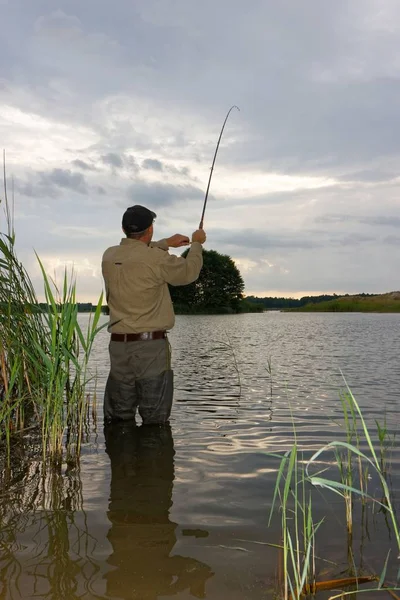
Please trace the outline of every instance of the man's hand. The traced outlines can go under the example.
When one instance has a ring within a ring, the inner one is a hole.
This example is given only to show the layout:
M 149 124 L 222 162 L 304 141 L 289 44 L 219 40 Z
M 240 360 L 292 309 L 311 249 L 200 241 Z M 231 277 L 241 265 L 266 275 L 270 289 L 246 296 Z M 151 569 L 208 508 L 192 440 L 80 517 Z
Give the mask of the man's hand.
M 192 242 L 197 242 L 201 244 L 203 244 L 206 240 L 206 234 L 204 230 L 203 229 L 199 229 L 192 233 Z
M 169 247 L 177 248 L 180 247 L 189 245 L 190 241 L 188 237 L 180 234 L 176 234 L 166 239 L 167 242 Z

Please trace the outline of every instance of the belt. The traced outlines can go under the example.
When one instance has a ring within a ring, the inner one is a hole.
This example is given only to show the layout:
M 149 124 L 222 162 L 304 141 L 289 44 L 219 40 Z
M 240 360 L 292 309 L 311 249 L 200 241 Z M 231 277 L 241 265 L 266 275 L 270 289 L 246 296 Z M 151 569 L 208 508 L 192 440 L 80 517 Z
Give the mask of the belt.
M 161 331 L 157 331 L 137 333 L 125 333 L 127 334 L 113 333 L 111 335 L 111 341 L 118 341 L 122 342 L 135 341 L 144 341 L 161 339 L 165 339 L 167 336 L 167 332 L 162 330 Z

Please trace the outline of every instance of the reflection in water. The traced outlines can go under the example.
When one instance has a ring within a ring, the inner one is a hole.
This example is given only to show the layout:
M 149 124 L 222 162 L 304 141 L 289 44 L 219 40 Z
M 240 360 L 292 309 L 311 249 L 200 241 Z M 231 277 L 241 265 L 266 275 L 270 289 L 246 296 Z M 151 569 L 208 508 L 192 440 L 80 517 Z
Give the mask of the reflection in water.
M 205 583 L 214 574 L 207 565 L 189 557 L 170 555 L 177 540 L 176 533 L 177 524 L 171 521 L 169 515 L 172 504 L 172 495 L 174 476 L 174 446 L 170 427 L 151 425 L 138 427 L 134 424 L 112 424 L 105 427 L 106 450 L 111 460 L 112 478 L 108 517 L 112 525 L 107 537 L 114 549 L 107 562 L 113 567 L 105 576 L 107 583 L 107 596 L 147 600 L 156 599 L 162 596 L 172 596 L 188 589 L 194 597 L 205 598 Z
M 0 596 L 1 600 L 15 600 L 19 598 L 45 598 L 69 600 L 76 600 L 83 597 L 99 568 L 91 558 L 97 542 L 89 533 L 85 513 L 82 508 L 82 487 L 79 468 L 68 469 L 64 472 L 59 469 L 45 471 L 42 463 L 25 464 L 17 466 L 14 473 L 0 473 L 0 483 L 7 481 L 7 486 L 2 488 L 3 501 L 0 505 Z

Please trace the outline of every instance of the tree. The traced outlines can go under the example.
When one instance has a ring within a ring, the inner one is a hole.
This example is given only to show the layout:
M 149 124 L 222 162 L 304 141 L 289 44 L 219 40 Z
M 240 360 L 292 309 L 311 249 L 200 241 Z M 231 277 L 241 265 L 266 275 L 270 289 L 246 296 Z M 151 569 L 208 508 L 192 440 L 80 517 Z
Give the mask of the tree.
M 213 250 L 203 250 L 203 267 L 197 282 L 184 286 L 170 286 L 171 296 L 176 312 L 195 313 L 234 313 L 239 311 L 244 289 L 244 282 L 241 275 L 232 258 L 227 255 L 223 255 Z M 188 250 L 181 255 L 186 257 Z

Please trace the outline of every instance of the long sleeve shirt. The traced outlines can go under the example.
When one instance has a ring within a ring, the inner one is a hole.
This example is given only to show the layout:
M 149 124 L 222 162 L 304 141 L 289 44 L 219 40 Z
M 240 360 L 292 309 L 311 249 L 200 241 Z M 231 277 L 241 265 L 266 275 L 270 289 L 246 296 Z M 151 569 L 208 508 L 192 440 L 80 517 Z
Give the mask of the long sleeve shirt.
M 148 245 L 138 240 L 122 238 L 120 245 L 107 248 L 102 259 L 102 271 L 105 283 L 107 301 L 110 312 L 109 331 L 115 333 L 139 333 L 160 330 L 169 330 L 174 326 L 175 317 L 168 285 L 186 285 L 198 279 L 203 263 L 202 246 L 199 242 L 193 242 L 186 258 L 169 254 L 167 241 L 163 240 Z

